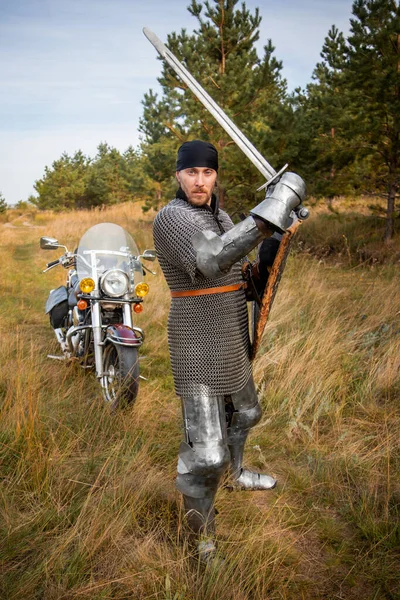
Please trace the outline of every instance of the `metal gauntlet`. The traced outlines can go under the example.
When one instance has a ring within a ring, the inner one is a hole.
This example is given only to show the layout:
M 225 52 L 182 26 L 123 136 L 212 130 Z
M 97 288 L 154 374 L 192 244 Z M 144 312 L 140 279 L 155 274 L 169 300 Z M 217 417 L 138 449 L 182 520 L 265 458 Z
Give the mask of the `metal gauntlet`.
M 272 185 L 268 188 L 265 200 L 249 212 L 252 215 L 233 227 L 230 231 L 220 236 L 209 230 L 197 232 L 192 239 L 193 246 L 197 253 L 196 260 L 198 270 L 205 276 L 209 278 L 216 278 L 229 270 L 231 266 L 243 257 L 261 242 L 264 238 L 269 236 L 275 231 L 284 232 L 288 226 L 290 214 L 294 208 L 298 211 L 302 210 L 301 203 L 305 196 L 306 190 L 304 181 L 294 173 L 284 173 L 276 184 Z M 258 225 L 256 219 L 260 219 L 270 227 L 270 231 Z
M 301 177 L 294 173 L 288 172 L 283 174 L 277 182 L 268 187 L 265 200 L 249 212 L 251 215 L 259 218 L 271 225 L 274 229 L 280 233 L 284 233 L 289 225 L 290 212 L 294 209 L 301 219 L 308 216 L 308 210 L 303 208 L 300 203 L 305 199 L 306 191 L 306 187 L 304 182 Z

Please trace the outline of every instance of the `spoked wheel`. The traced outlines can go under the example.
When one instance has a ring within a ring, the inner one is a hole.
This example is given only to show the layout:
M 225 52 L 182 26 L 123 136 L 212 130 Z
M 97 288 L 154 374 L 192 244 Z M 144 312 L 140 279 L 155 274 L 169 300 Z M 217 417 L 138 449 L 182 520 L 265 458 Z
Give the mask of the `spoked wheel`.
M 139 362 L 138 349 L 135 347 L 123 346 L 111 343 L 108 343 L 104 349 L 103 362 L 103 367 L 105 375 L 105 386 L 102 391 L 106 401 L 110 403 L 112 408 L 122 407 L 129 404 L 133 404 L 137 396 L 139 387 Z

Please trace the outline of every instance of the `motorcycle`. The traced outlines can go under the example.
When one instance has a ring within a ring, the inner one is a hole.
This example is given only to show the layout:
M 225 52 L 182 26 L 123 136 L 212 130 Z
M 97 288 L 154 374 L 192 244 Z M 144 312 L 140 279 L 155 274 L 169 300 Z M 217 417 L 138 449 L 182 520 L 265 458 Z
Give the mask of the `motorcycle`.
M 130 234 L 118 225 L 110 223 L 100 223 L 88 229 L 81 239 L 76 250 L 71 252 L 55 238 L 45 237 L 40 238 L 40 248 L 46 250 L 64 248 L 65 252 L 59 259 L 49 262 L 43 272 L 47 272 L 59 265 L 68 270 L 66 284 L 50 291 L 45 307 L 63 356 L 47 355 L 51 358 L 61 360 L 77 360 L 84 368 L 95 369 L 105 401 L 113 408 L 134 403 L 138 393 L 140 373 L 139 362 L 139 350 L 144 340 L 143 329 L 134 325 L 133 315 L 142 312 L 144 299 L 149 290 L 149 285 L 142 280 L 146 272 L 156 274 L 143 264 L 142 260 L 153 261 L 157 258 L 155 250 L 145 250 L 141 255 Z

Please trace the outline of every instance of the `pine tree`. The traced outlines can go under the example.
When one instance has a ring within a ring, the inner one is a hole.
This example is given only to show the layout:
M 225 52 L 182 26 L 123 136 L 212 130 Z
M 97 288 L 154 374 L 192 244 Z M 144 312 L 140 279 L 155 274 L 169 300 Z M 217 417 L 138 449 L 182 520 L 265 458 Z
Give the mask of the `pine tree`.
M 123 153 L 123 174 L 129 194 L 129 199 L 132 201 L 142 200 L 145 192 L 149 184 L 149 179 L 145 172 L 144 165 L 144 159 L 139 149 L 135 149 L 131 146 Z
M 139 152 L 131 147 L 123 154 L 106 143 L 100 143 L 97 149 L 97 156 L 93 159 L 86 157 L 79 150 L 72 158 L 65 153 L 48 168 L 46 165 L 44 177 L 34 183 L 38 196 L 29 198 L 30 202 L 41 209 L 68 210 L 113 204 L 130 200 L 134 201 L 142 198 L 145 177 L 143 173 L 143 160 Z
M 5 199 L 1 192 L 0 193 L 0 213 L 4 213 L 7 209 L 8 207 Z
M 191 36 L 183 29 L 179 34 L 171 33 L 168 37 L 168 47 L 244 133 L 252 140 L 268 148 L 268 159 L 277 155 L 279 146 L 278 137 L 274 131 L 278 109 L 286 92 L 285 82 L 280 75 L 282 65 L 273 55 L 274 49 L 270 40 L 264 48 L 263 58 L 258 57 L 255 44 L 259 37 L 259 27 L 261 19 L 258 9 L 252 15 L 244 3 L 237 9 L 238 0 L 215 0 L 202 3 L 193 0 L 187 10 L 197 19 L 198 27 Z M 228 202 L 230 211 L 239 209 L 247 201 L 254 201 L 254 189 L 263 181 L 260 175 L 209 113 L 167 64 L 163 64 L 162 74 L 159 80 L 162 88 L 161 99 L 151 91 L 143 99 L 144 110 L 140 128 L 144 135 L 143 153 L 148 159 L 148 172 L 158 184 L 158 193 L 155 203 L 167 200 L 165 190 L 170 191 L 173 184 L 171 176 L 175 169 L 176 150 L 185 140 L 199 138 L 211 142 L 217 147 L 220 157 L 219 192 L 221 203 Z
M 85 195 L 86 178 L 90 161 L 81 151 L 77 151 L 71 158 L 67 153 L 63 153 L 60 159 L 53 162 L 51 167 L 45 167 L 45 173 L 43 177 L 35 182 L 34 187 L 38 195 L 33 201 L 39 209 L 52 209 L 58 211 L 73 209 L 83 204 Z
M 394 233 L 395 196 L 400 184 L 400 65 L 400 6 L 395 0 L 356 0 L 353 5 L 353 14 L 355 18 L 351 20 L 351 30 L 345 55 L 347 62 L 345 72 L 348 86 L 351 91 L 354 104 L 357 108 L 357 117 L 355 121 L 354 133 L 363 137 L 367 149 L 372 158 L 371 164 L 376 184 L 381 188 L 382 182 L 387 188 L 387 215 L 385 235 L 385 241 L 389 241 Z
M 349 126 L 351 122 L 351 100 L 343 72 L 344 62 L 345 39 L 334 25 L 328 33 L 321 54 L 323 60 L 316 65 L 312 76 L 314 81 L 307 85 L 306 92 L 297 89 L 292 100 L 295 110 L 295 126 L 291 136 L 297 141 L 298 155 L 294 162 L 305 178 L 310 193 L 330 197 L 352 191 L 358 186 L 351 167 L 356 157 L 355 139 L 348 135 Z
M 399 153 L 400 149 L 400 6 L 393 0 L 356 0 L 353 4 L 354 18 L 350 20 L 351 31 L 347 41 L 334 26 L 330 31 L 325 41 L 321 55 L 323 60 L 316 66 L 313 76 L 315 83 L 308 85 L 305 96 L 298 93 L 296 131 L 304 154 L 298 158 L 305 168 L 307 181 L 311 183 L 312 191 L 330 196 L 351 191 L 366 192 L 379 192 L 387 197 L 387 213 L 385 241 L 389 241 L 393 235 L 396 194 L 400 183 Z
M 114 204 L 126 201 L 130 198 L 129 189 L 129 184 L 125 176 L 125 162 L 123 157 L 120 152 L 116 149 L 103 142 L 97 147 L 97 154 L 89 169 L 86 184 L 83 208 L 91 206 L 97 206 Z

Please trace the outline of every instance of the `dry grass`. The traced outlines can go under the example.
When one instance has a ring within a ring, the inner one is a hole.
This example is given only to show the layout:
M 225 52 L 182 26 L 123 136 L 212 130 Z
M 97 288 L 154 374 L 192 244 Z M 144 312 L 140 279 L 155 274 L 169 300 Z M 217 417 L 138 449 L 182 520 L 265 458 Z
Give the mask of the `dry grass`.
M 400 237 L 399 226 L 391 243 L 387 244 L 382 243 L 384 236 L 386 213 L 385 201 L 379 198 L 373 199 L 366 197 L 348 198 L 340 197 L 327 201 L 310 199 L 307 203 L 311 205 L 312 217 L 306 227 L 302 227 L 297 242 L 297 246 L 302 253 L 307 252 L 324 261 L 329 260 L 348 267 L 371 266 L 382 264 L 390 264 L 398 266 L 400 262 Z
M 64 280 L 62 269 L 41 275 L 40 268 L 57 253 L 39 251 L 39 235 L 53 235 L 72 248 L 88 226 L 101 221 L 117 222 L 132 231 L 141 250 L 151 246 L 151 214 L 143 216 L 138 205 L 125 205 L 99 211 L 66 214 L 34 213 L 28 217 L 37 230 L 22 225 L 15 229 L 0 225 L 1 245 L 0 449 L 1 471 L 0 502 L 0 597 L 7 599 L 78 599 L 247 600 L 396 599 L 399 595 L 400 487 L 399 479 L 400 315 L 399 276 L 393 266 L 355 267 L 343 260 L 318 260 L 306 253 L 297 253 L 290 259 L 255 368 L 265 415 L 248 440 L 247 461 L 250 466 L 264 468 L 280 478 L 276 492 L 247 494 L 220 490 L 217 499 L 220 547 L 226 561 L 222 570 L 200 570 L 189 546 L 181 520 L 180 499 L 173 486 L 180 435 L 180 407 L 175 397 L 169 363 L 166 332 L 168 292 L 162 276 L 149 277 L 151 291 L 139 320 L 147 333 L 141 372 L 150 380 L 142 383 L 136 407 L 112 415 L 102 403 L 96 381 L 77 366 L 48 361 L 46 354 L 57 350 L 43 307 L 49 289 Z M 321 236 L 333 233 L 319 217 L 304 226 Z

